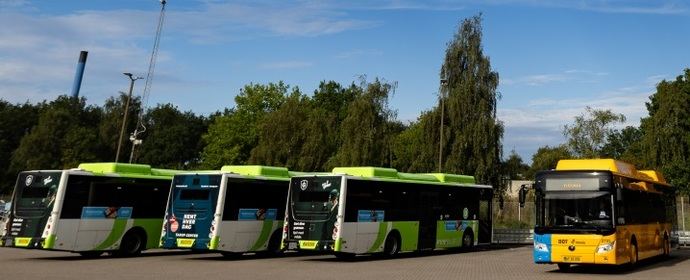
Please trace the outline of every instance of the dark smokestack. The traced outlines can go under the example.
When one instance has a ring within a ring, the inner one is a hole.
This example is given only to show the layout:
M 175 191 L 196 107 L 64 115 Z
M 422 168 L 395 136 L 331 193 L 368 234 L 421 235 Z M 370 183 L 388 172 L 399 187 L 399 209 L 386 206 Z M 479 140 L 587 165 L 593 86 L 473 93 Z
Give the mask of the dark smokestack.
M 87 51 L 81 51 L 78 63 L 74 81 L 72 89 L 72 94 L 70 95 L 74 98 L 78 98 L 83 76 L 88 53 Z

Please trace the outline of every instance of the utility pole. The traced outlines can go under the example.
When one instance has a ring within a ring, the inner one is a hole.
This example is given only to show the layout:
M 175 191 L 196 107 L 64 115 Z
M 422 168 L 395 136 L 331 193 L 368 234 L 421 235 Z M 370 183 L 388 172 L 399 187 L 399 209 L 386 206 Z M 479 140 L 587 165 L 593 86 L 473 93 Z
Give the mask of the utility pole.
M 121 149 L 122 141 L 123 136 L 127 121 L 129 106 L 132 94 L 134 83 L 134 82 L 142 77 L 134 76 L 130 73 L 122 73 L 130 79 L 130 84 L 128 96 L 126 100 L 126 102 L 123 119 L 120 132 L 117 148 L 115 162 L 119 162 L 119 157 Z

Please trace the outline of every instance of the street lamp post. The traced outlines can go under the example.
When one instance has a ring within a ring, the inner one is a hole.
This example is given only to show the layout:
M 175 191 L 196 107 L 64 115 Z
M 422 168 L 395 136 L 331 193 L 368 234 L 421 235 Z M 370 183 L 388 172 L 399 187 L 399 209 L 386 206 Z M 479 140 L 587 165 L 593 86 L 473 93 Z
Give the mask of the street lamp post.
M 119 162 L 119 157 L 121 149 L 123 134 L 124 136 L 124 132 L 127 121 L 129 106 L 132 94 L 134 83 L 134 82 L 142 77 L 134 76 L 130 73 L 122 73 L 130 79 L 130 86 L 128 96 L 126 102 L 123 119 L 121 127 L 116 154 L 115 162 Z
M 439 148 L 438 171 L 440 174 L 442 171 L 442 166 L 443 144 L 443 134 L 444 112 L 444 104 L 445 90 L 447 86 L 447 76 L 444 70 L 444 77 L 440 79 L 440 93 L 439 95 L 441 111 L 440 126 Z

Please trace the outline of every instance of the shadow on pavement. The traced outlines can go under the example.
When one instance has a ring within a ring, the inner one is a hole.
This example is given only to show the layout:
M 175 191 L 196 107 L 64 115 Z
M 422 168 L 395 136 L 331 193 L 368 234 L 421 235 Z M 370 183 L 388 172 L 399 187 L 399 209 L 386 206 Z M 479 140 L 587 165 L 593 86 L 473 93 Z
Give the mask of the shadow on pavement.
M 88 257 L 82 256 L 77 253 L 64 252 L 70 255 L 59 256 L 43 257 L 28 258 L 30 259 L 39 260 L 48 260 L 71 261 L 98 260 L 117 259 L 134 259 L 139 258 L 158 257 L 163 256 L 186 255 L 191 255 L 208 254 L 208 252 L 201 252 L 182 250 L 157 250 L 153 251 L 146 251 L 137 256 L 129 257 L 125 257 L 115 256 L 108 253 L 104 253 L 103 255 L 94 257 Z
M 547 272 L 550 273 L 568 273 L 591 274 L 600 274 L 604 275 L 609 274 L 619 274 L 624 275 L 658 268 L 674 266 L 685 261 L 690 260 L 690 250 L 673 250 L 670 256 L 659 256 L 639 261 L 637 265 L 633 267 L 626 265 L 613 266 L 611 265 L 576 265 L 571 267 L 569 271 L 563 272 L 556 269 Z
M 328 258 L 322 258 L 306 259 L 303 261 L 330 262 L 358 262 L 381 261 L 391 260 L 396 259 L 417 258 L 431 257 L 449 255 L 463 254 L 481 252 L 490 251 L 507 250 L 532 246 L 522 244 L 518 245 L 500 244 L 488 245 L 477 246 L 470 249 L 431 250 L 426 250 L 415 252 L 405 253 L 401 253 L 392 258 L 381 254 L 360 255 L 344 259 L 338 258 L 332 255 Z

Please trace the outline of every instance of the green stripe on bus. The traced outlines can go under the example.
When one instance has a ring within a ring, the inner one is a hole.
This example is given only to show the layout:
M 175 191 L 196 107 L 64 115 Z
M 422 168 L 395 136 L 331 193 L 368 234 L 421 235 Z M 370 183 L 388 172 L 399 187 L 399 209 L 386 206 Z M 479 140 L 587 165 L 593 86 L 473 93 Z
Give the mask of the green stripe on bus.
M 96 250 L 104 250 L 109 248 L 113 246 L 116 242 L 120 241 L 121 238 L 127 225 L 128 219 L 115 219 L 112 229 L 106 239 L 100 244 L 93 249 Z
M 212 250 L 216 250 L 218 247 L 219 242 L 219 238 L 218 236 L 214 236 L 211 240 L 209 244 L 209 249 Z
M 132 227 L 139 227 L 143 228 L 146 233 L 147 243 L 146 249 L 158 248 L 160 237 L 161 239 L 161 230 L 163 222 L 162 219 L 135 219 Z
M 388 231 L 388 226 L 390 222 L 380 222 L 379 224 L 379 228 L 376 240 L 375 241 L 371 247 L 367 252 L 371 253 L 376 252 L 377 252 L 379 248 L 383 243 L 385 239 L 386 235 Z
M 264 220 L 263 223 L 262 229 L 259 237 L 255 243 L 250 249 L 249 251 L 257 251 L 263 247 L 266 242 L 269 238 L 273 228 L 273 220 Z
M 396 230 L 400 233 L 401 237 L 401 244 L 400 251 L 412 251 L 417 250 L 418 246 L 419 226 L 419 222 L 415 221 L 402 221 L 400 222 L 392 222 L 392 229 Z
M 45 249 L 51 249 L 53 248 L 55 243 L 56 237 L 55 235 L 49 235 L 45 240 L 43 247 Z

